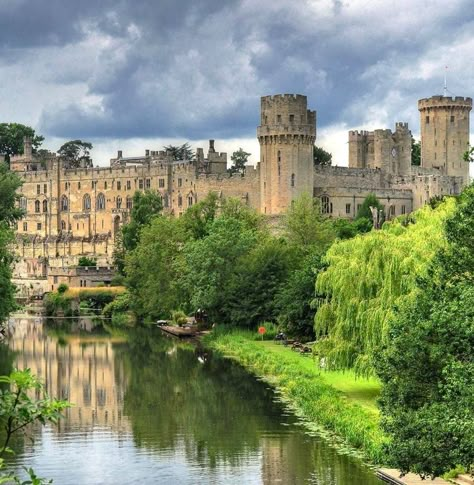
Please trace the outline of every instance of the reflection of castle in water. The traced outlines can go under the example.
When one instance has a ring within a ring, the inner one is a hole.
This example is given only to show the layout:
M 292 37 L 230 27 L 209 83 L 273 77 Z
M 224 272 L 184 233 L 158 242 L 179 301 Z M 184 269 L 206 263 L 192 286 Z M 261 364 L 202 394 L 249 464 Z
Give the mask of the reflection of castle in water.
M 66 341 L 47 335 L 41 319 L 28 317 L 17 317 L 10 326 L 11 334 L 9 347 L 18 353 L 16 360 L 16 366 L 21 369 L 28 368 L 44 382 L 47 391 L 50 396 L 68 400 L 75 405 L 65 412 L 67 419 L 61 421 L 60 428 L 90 428 L 94 426 L 105 426 L 117 431 L 128 431 L 129 425 L 127 418 L 122 416 L 123 400 L 126 387 L 126 379 L 121 361 L 114 359 L 113 343 L 108 339 L 103 341 L 92 336 L 84 338 L 69 334 Z

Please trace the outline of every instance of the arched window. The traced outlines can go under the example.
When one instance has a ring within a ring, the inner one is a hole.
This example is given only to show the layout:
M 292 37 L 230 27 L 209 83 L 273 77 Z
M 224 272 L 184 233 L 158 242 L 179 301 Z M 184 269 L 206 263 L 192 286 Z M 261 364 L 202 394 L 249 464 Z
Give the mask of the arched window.
M 99 193 L 96 200 L 96 210 L 101 211 L 101 210 L 105 210 L 105 204 L 106 206 L 105 200 L 105 196 L 101 193 Z
M 64 231 L 66 230 L 66 222 L 63 220 L 61 220 L 61 230 Z
M 45 198 L 45 200 L 43 200 L 43 211 L 44 213 L 48 212 L 48 202 Z
M 116 207 L 117 209 L 121 209 L 122 203 L 122 199 L 119 195 L 116 199 Z
M 291 176 L 291 187 L 294 187 L 295 185 L 295 176 L 294 172 Z
M 60 205 L 60 210 L 63 211 L 68 211 L 69 209 L 69 202 L 67 196 L 63 195 L 61 198 Z
M 182 205 L 182 196 L 180 195 L 178 195 L 178 207 L 181 207 Z
M 188 200 L 188 207 L 191 207 L 192 206 L 194 202 L 194 198 L 192 193 L 189 193 L 187 198 Z
M 332 213 L 332 204 L 331 204 L 328 196 L 322 196 L 321 199 L 321 212 L 324 214 L 328 214 Z
M 41 201 L 37 200 L 35 202 L 35 213 L 40 213 L 40 202 Z
M 25 197 L 21 197 L 19 201 L 19 205 L 22 210 L 26 213 L 27 209 L 27 199 Z
M 126 208 L 128 209 L 132 209 L 133 205 L 133 202 L 132 197 L 128 196 L 127 195 L 126 202 Z
M 83 210 L 86 211 L 90 211 L 91 209 L 91 198 L 89 194 L 85 194 L 83 197 Z

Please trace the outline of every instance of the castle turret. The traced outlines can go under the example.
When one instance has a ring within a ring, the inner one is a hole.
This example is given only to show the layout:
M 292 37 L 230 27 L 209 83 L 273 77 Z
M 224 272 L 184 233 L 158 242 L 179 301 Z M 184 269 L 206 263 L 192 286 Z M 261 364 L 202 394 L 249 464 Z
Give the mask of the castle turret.
M 472 106 L 472 98 L 457 97 L 453 98 L 439 95 L 417 101 L 420 113 L 421 143 L 421 167 L 436 168 L 446 175 L 463 177 L 466 184 L 469 177 L 469 164 L 463 161 L 463 155 L 468 148 L 470 125 L 469 117 Z
M 312 195 L 314 174 L 313 167 L 313 147 L 316 137 L 316 112 L 307 109 L 307 97 L 302 95 L 285 94 L 281 95 L 267 96 L 261 98 L 261 124 L 257 129 L 257 135 L 260 145 L 260 170 L 261 212 L 267 214 L 281 214 L 291 205 L 291 201 L 304 192 Z

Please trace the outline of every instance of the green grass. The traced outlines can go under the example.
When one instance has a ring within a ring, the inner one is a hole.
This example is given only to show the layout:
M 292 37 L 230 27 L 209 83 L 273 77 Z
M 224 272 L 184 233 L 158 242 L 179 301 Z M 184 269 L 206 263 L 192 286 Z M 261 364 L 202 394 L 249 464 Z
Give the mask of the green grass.
M 231 333 L 219 332 L 208 337 L 206 341 L 212 348 L 237 361 L 250 371 L 262 378 L 278 390 L 282 399 L 308 427 L 348 445 L 357 450 L 373 464 L 384 463 L 383 448 L 386 439 L 379 427 L 379 413 L 375 402 L 381 386 L 375 379 L 362 379 L 349 372 L 330 372 L 320 369 L 312 357 L 299 354 L 290 349 L 270 341 L 255 341 L 253 333 L 238 331 Z

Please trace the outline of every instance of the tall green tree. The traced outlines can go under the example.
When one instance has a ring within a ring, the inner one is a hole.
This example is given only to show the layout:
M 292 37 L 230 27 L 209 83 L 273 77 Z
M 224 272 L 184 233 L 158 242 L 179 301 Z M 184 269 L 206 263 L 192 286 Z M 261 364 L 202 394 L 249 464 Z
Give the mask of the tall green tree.
M 334 243 L 324 257 L 328 268 L 317 276 L 316 290 L 325 296 L 318 308 L 315 319 L 315 331 L 317 336 L 326 338 L 320 340 L 320 352 L 326 357 L 328 368 L 339 369 L 354 368 L 358 373 L 368 375 L 374 373 L 374 364 L 379 355 L 381 345 L 387 342 L 390 323 L 395 308 L 418 292 L 417 279 L 428 275 L 430 263 L 439 249 L 446 245 L 446 238 L 443 229 L 446 220 L 453 212 L 456 203 L 451 197 L 435 209 L 426 206 L 412 214 L 410 224 L 397 220 L 386 223 L 382 229 L 347 240 Z
M 130 295 L 131 309 L 141 318 L 155 319 L 160 318 L 170 318 L 172 310 L 180 307 L 182 300 L 179 290 L 180 268 L 179 260 L 186 237 L 186 232 L 180 219 L 165 216 L 154 218 L 146 225 L 142 229 L 141 235 L 134 250 L 127 253 L 125 271 L 127 276 L 126 283 Z
M 463 193 L 456 211 L 445 223 L 447 245 L 439 250 L 424 278 L 418 278 L 416 297 L 406 301 L 398 307 L 390 326 L 389 337 L 376 362 L 377 373 L 384 384 L 381 399 L 382 425 L 390 438 L 388 452 L 394 466 L 405 472 L 412 471 L 423 476 L 438 476 L 460 464 L 469 469 L 474 462 L 474 355 L 474 265 L 472 254 L 474 247 L 474 187 L 470 186 Z
M 165 150 L 171 153 L 173 160 L 179 161 L 182 160 L 186 160 L 191 161 L 195 160 L 195 152 L 187 142 L 179 146 L 171 145 L 164 146 Z
M 219 198 L 217 192 L 210 192 L 204 199 L 186 210 L 182 217 L 184 227 L 191 237 L 195 239 L 200 239 L 206 236 L 208 233 L 209 226 L 217 216 L 219 208 Z
M 90 142 L 83 141 L 78 139 L 79 140 L 72 140 L 65 143 L 59 148 L 58 153 L 67 163 L 70 168 L 78 168 L 82 166 L 88 167 L 92 166 L 92 160 L 90 156 L 90 150 L 92 150 L 93 146 Z
M 139 191 L 135 192 L 132 202 L 133 203 L 130 215 L 130 222 L 122 227 L 122 241 L 125 251 L 129 251 L 134 249 L 137 246 L 142 228 L 150 223 L 153 218 L 161 214 L 163 208 L 161 195 L 155 191 L 148 190 L 144 192 Z
M 411 139 L 411 164 L 414 166 L 420 166 L 421 164 L 421 142 L 415 140 L 413 136 Z
M 39 148 L 44 140 L 44 137 L 36 134 L 34 129 L 25 125 L 17 123 L 0 123 L 0 155 L 5 155 L 5 162 L 9 165 L 11 156 L 23 154 L 24 144 L 24 137 L 29 136 L 32 140 L 32 145 L 34 153 Z
M 328 166 L 332 165 L 332 154 L 328 152 L 322 148 L 315 145 L 313 147 L 313 162 L 315 166 Z
M 245 151 L 241 147 L 231 155 L 232 166 L 228 169 L 228 173 L 233 174 L 238 173 L 243 174 L 245 173 L 246 165 L 251 154 Z
M 327 249 L 334 240 L 336 236 L 333 226 L 330 220 L 322 215 L 319 203 L 308 194 L 303 194 L 297 198 L 289 208 L 283 220 L 284 233 L 289 242 L 295 245 L 301 249 L 307 251 L 317 247 L 323 252 Z

